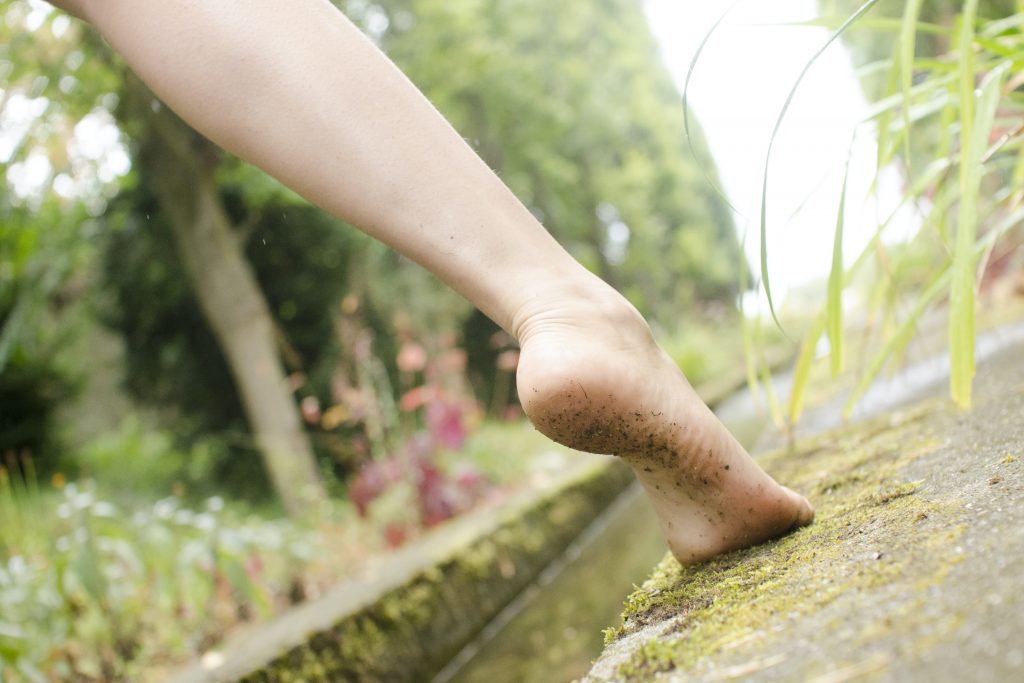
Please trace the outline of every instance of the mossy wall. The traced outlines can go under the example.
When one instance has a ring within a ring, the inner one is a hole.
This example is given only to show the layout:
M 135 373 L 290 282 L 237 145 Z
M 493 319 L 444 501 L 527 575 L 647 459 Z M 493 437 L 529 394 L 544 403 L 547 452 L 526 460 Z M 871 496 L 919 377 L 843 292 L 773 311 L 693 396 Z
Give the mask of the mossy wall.
M 456 548 L 438 562 L 422 568 L 411 579 L 355 612 L 338 614 L 328 628 L 315 629 L 301 638 L 301 644 L 276 652 L 248 652 L 244 651 L 219 669 L 220 674 L 208 673 L 173 679 L 177 683 L 208 681 L 241 681 L 245 683 L 321 683 L 341 681 L 400 681 L 425 680 L 438 671 L 544 568 L 561 553 L 602 510 L 633 480 L 628 468 L 618 461 L 604 461 L 507 513 Z

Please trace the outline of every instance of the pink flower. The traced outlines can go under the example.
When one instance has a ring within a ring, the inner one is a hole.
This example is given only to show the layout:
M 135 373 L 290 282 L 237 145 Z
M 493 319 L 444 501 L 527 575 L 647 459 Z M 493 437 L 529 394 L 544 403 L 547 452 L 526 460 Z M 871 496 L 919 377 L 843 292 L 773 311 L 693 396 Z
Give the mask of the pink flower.
M 427 361 L 427 354 L 424 348 L 420 345 L 414 342 L 406 342 L 402 344 L 397 355 L 396 363 L 400 371 L 408 373 L 412 373 L 421 371 L 425 368 Z
M 426 411 L 427 421 L 431 434 L 439 444 L 452 449 L 459 449 L 465 441 L 467 434 L 463 421 L 463 411 L 456 405 L 437 400 L 429 403 Z

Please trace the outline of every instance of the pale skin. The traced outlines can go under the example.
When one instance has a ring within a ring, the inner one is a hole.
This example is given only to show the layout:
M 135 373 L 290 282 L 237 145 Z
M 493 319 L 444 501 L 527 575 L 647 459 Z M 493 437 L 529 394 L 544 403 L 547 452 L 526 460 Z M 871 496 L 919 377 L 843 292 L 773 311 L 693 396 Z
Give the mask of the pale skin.
M 543 434 L 576 449 L 618 455 L 630 464 L 649 495 L 672 553 L 682 564 L 693 564 L 733 549 L 750 546 L 811 522 L 814 512 L 808 500 L 769 477 L 701 401 L 677 367 L 657 346 L 644 319 L 622 296 L 576 262 L 513 195 L 404 75 L 327 0 L 222 0 L 55 0 L 54 4 L 93 24 L 163 101 L 209 139 L 273 175 L 312 202 L 424 265 L 514 336 L 522 347 L 516 385 L 526 414 Z

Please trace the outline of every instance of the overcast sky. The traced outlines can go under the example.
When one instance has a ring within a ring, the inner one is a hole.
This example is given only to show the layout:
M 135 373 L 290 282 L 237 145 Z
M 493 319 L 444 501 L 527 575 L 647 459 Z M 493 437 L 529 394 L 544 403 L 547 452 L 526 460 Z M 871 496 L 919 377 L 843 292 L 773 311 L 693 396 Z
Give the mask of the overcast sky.
M 816 17 L 816 3 L 812 0 L 784 0 L 768 3 L 757 0 L 741 0 L 731 11 L 703 51 L 690 85 L 689 103 L 707 135 L 726 194 L 743 215 L 736 218 L 740 231 L 749 221 L 748 257 L 759 270 L 759 211 L 765 155 L 772 128 L 789 91 L 806 62 L 827 39 L 829 32 L 822 28 L 778 25 Z M 854 75 L 847 50 L 838 41 L 830 47 L 801 83 L 773 149 L 769 186 L 768 219 L 769 266 L 773 293 L 779 295 L 791 287 L 828 275 L 843 167 L 852 133 L 869 108 Z M 647 0 L 648 15 L 667 64 L 681 91 L 692 56 L 714 22 L 731 3 L 725 2 L 681 2 L 677 0 Z M 847 265 L 874 232 L 876 217 L 898 201 L 900 181 L 894 172 L 881 185 L 882 209 L 867 199 L 875 158 L 873 131 L 862 126 L 852 163 L 846 226 L 845 253 Z M 795 216 L 791 215 L 804 202 L 804 208 Z

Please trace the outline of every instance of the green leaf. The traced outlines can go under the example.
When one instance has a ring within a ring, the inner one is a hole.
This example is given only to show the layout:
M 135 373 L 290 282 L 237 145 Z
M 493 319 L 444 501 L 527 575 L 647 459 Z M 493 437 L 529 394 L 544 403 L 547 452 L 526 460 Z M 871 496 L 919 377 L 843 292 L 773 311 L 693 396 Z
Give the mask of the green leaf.
M 10 662 L 15 662 L 24 654 L 27 649 L 28 641 L 26 634 L 18 625 L 12 623 L 0 621 L 0 660 L 4 660 Z
M 807 387 L 818 341 L 826 326 L 826 315 L 818 315 L 803 339 L 794 369 L 789 405 L 789 419 L 790 425 L 795 425 L 802 413 Z
M 1008 31 L 1019 30 L 1024 26 L 1024 6 L 1018 4 L 1017 13 L 1001 19 L 987 21 L 979 34 L 986 37 L 992 37 Z
M 931 77 L 911 88 L 911 99 L 926 96 L 930 100 L 941 96 L 947 85 L 955 81 L 956 73 L 951 73 Z M 902 106 L 902 94 L 895 92 L 870 105 L 868 109 L 868 114 L 863 117 L 862 122 L 878 118 L 883 118 L 885 114 L 890 113 Z M 943 103 L 949 103 L 947 98 Z
M 849 19 L 847 17 L 825 16 L 803 21 L 791 22 L 773 22 L 758 24 L 768 26 L 799 26 L 832 28 L 839 26 Z M 898 18 L 881 16 L 865 18 L 858 25 L 859 29 L 882 31 L 899 31 L 902 27 L 902 21 Z M 925 22 L 917 22 L 917 32 L 938 35 L 947 35 L 950 31 L 948 27 L 940 24 Z
M 974 83 L 975 79 L 974 24 L 978 0 L 967 0 L 960 18 L 959 59 L 959 114 L 961 135 L 959 181 L 960 198 L 950 294 L 949 331 L 950 363 L 950 389 L 953 400 L 963 408 L 969 407 L 971 400 L 971 384 L 974 373 L 974 261 L 970 248 L 976 228 L 977 189 L 974 181 L 980 181 L 980 175 L 974 173 L 975 153 L 972 147 L 974 124 Z
M 910 96 L 913 74 L 913 67 L 917 30 L 917 26 L 922 0 L 906 0 L 900 31 L 899 48 L 900 81 L 902 98 L 902 114 L 905 130 L 903 139 L 905 156 L 909 167 L 911 158 L 910 147 Z
M 916 329 L 917 323 L 924 311 L 948 286 L 951 279 L 951 264 L 947 263 L 935 277 L 915 304 L 910 313 L 884 347 L 873 358 L 858 384 L 847 400 L 844 410 L 844 416 L 849 417 L 856 403 L 874 380 L 886 361 L 893 353 L 906 344 L 910 336 Z M 975 259 L 1004 234 L 1013 227 L 1024 222 L 1024 207 L 1007 216 L 997 224 L 973 246 L 973 255 Z
M 973 20 L 978 0 L 968 0 L 964 11 L 960 44 L 961 96 L 960 119 L 961 123 L 960 198 L 950 289 L 949 339 L 950 353 L 950 387 L 953 400 L 964 409 L 970 407 L 972 383 L 975 369 L 974 348 L 975 285 L 977 260 L 974 252 L 982 162 L 998 104 L 1003 80 L 1011 64 L 1005 61 L 989 73 L 982 82 L 975 109 L 973 35 Z
M 826 327 L 830 345 L 831 367 L 832 375 L 836 376 L 843 370 L 843 322 L 842 293 L 844 281 L 843 246 L 843 238 L 845 218 L 845 204 L 850 164 L 854 140 L 851 140 L 845 167 L 834 236 L 832 260 L 827 289 L 826 318 Z
M 788 94 L 777 119 L 770 138 L 765 160 L 762 189 L 760 220 L 760 261 L 761 277 L 772 317 L 777 326 L 782 329 L 775 308 L 770 286 L 768 271 L 767 230 L 767 193 L 771 152 L 783 121 L 800 84 L 807 73 L 824 51 L 864 14 L 879 1 L 877 0 L 868 0 L 836 30 L 830 36 L 805 65 Z
M 905 338 L 909 338 L 917 328 L 917 323 L 925 310 L 946 287 L 950 279 L 950 272 L 948 264 L 935 278 L 918 300 L 908 316 L 904 320 L 894 335 L 889 338 L 881 350 L 875 354 L 853 391 L 848 398 L 844 407 L 844 417 L 848 418 L 857 402 L 863 394 L 870 386 L 881 369 L 894 350 L 905 343 Z

